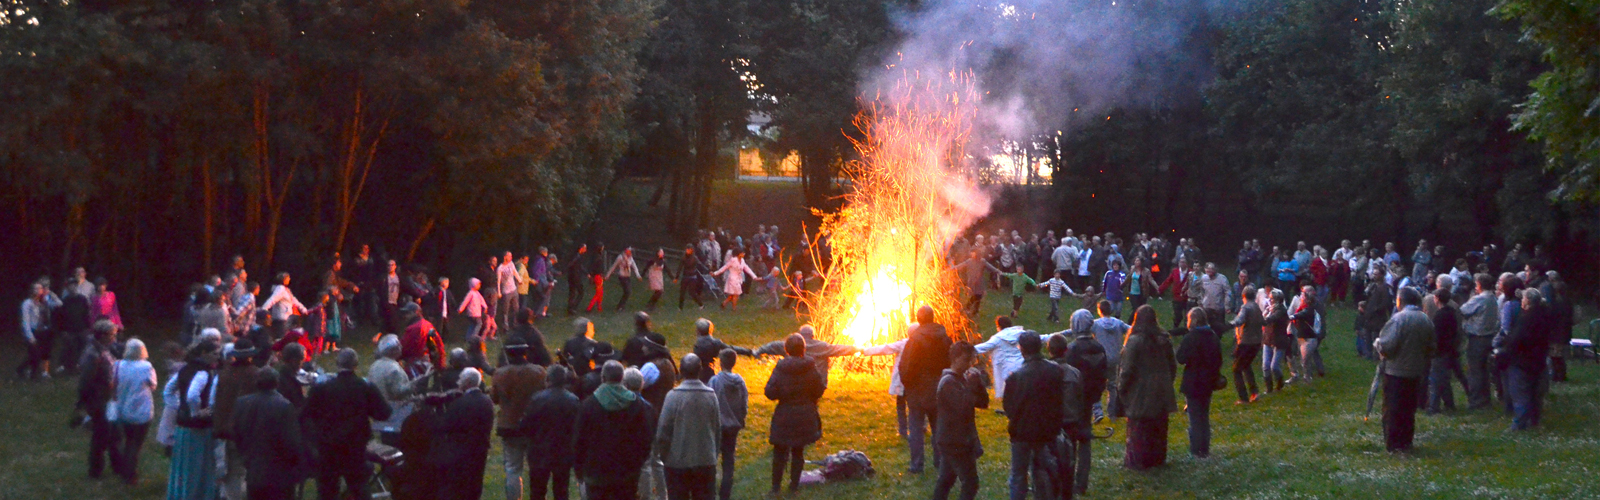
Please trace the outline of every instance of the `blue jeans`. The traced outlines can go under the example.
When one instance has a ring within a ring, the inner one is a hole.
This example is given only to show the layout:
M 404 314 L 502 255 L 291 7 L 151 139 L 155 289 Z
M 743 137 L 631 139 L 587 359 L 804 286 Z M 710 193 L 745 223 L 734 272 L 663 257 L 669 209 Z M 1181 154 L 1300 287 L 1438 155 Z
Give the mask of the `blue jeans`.
M 1461 371 L 1460 358 L 1454 355 L 1443 357 L 1435 357 L 1431 363 L 1429 381 L 1428 411 L 1434 413 L 1444 410 L 1452 411 L 1456 409 L 1452 384 L 1455 374 Z
M 1058 297 L 1049 299 L 1050 303 L 1050 310 L 1046 320 L 1050 321 L 1059 321 L 1059 307 L 1061 299 Z
M 1051 476 L 1055 467 L 1051 451 L 1052 442 L 1033 443 L 1011 442 L 1011 471 L 1008 483 L 1011 500 L 1025 500 L 1028 495 L 1031 475 L 1035 499 L 1042 500 L 1053 498 L 1051 489 L 1052 483 Z
M 1209 457 L 1211 432 L 1210 427 L 1210 408 L 1212 397 L 1212 392 L 1203 392 L 1198 394 L 1185 395 L 1187 406 L 1189 447 L 1191 455 L 1201 458 Z
M 1542 399 L 1539 389 L 1539 382 L 1543 374 L 1541 369 L 1538 373 L 1531 373 L 1516 366 L 1511 366 L 1506 369 L 1506 384 L 1505 389 L 1512 403 L 1513 415 L 1513 429 L 1522 430 L 1539 425 L 1542 409 Z
M 1263 346 L 1262 368 L 1264 375 L 1269 374 L 1275 374 L 1277 378 L 1281 380 L 1284 376 L 1282 368 L 1283 362 L 1286 355 L 1285 351 L 1269 344 Z

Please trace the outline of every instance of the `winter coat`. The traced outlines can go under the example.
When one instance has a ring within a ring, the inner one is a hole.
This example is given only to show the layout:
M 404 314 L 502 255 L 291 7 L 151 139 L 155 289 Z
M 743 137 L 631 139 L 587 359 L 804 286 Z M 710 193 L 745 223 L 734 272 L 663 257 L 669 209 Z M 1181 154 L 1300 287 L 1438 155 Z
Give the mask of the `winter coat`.
M 636 396 L 609 408 L 601 401 L 600 393 L 606 391 L 602 385 L 602 390 L 582 402 L 579 417 L 572 433 L 576 438 L 573 444 L 575 473 L 584 480 L 607 484 L 636 476 L 649 454 L 655 430 L 650 423 L 653 410 L 646 401 Z
M 684 381 L 666 395 L 656 429 L 655 449 L 666 467 L 679 469 L 716 466 L 721 432 L 717 393 L 695 377 Z
M 1008 418 L 1008 433 L 1011 443 L 1052 443 L 1061 430 L 1064 392 L 1063 381 L 1065 374 L 1059 365 L 1039 357 L 1031 357 L 1026 359 L 1020 368 L 1008 376 L 1006 381 L 1012 392 L 1010 396 L 1003 399 L 1003 406 Z
M 822 378 L 809 357 L 786 357 L 776 364 L 763 392 L 767 398 L 776 402 L 770 422 L 769 443 L 775 446 L 790 447 L 802 447 L 812 444 L 821 438 L 822 430 L 817 401 L 821 398 L 825 390 Z
M 1408 306 L 1393 316 L 1383 327 L 1376 343 L 1378 352 L 1385 361 L 1384 366 L 1384 374 L 1404 378 L 1418 378 L 1426 376 L 1430 368 L 1436 344 L 1432 322 L 1416 306 Z
M 952 343 L 944 327 L 933 323 L 916 325 L 909 334 L 905 349 L 901 355 L 899 371 L 901 381 L 905 388 L 905 398 L 908 405 L 930 412 L 937 409 L 937 392 L 943 373 L 949 366 L 949 354 Z
M 1092 403 L 1084 399 L 1085 378 L 1081 371 L 1074 367 L 1068 357 L 1051 360 L 1063 370 L 1062 430 L 1067 433 L 1069 438 L 1076 441 L 1084 441 L 1093 437 L 1090 427 L 1090 410 Z
M 309 459 L 308 449 L 302 437 L 293 404 L 275 391 L 258 391 L 239 398 L 230 427 L 246 472 L 246 481 L 252 486 L 272 485 L 282 487 L 290 487 L 300 482 L 308 475 Z
M 1005 390 L 1008 386 L 1007 379 L 1023 365 L 1024 359 L 1020 350 L 1017 346 L 1018 339 L 1025 330 L 1022 326 L 1013 326 L 996 333 L 987 341 L 974 346 L 977 354 L 989 354 L 993 370 L 992 374 L 996 382 L 995 397 L 1005 399 Z
M 1201 325 L 1188 331 L 1181 342 L 1175 357 L 1176 362 L 1185 366 L 1179 390 L 1187 396 L 1200 396 L 1214 392 L 1216 379 L 1219 375 L 1222 365 L 1221 345 L 1217 334 L 1208 326 Z
M 1236 343 L 1242 345 L 1258 345 L 1263 343 L 1263 328 L 1265 320 L 1261 310 L 1254 301 L 1247 303 L 1243 303 L 1236 316 L 1230 324 L 1235 327 Z
M 1167 333 L 1159 330 L 1141 331 L 1136 329 L 1131 334 L 1124 348 L 1119 371 L 1117 388 L 1121 393 L 1121 406 L 1126 417 L 1133 419 L 1166 418 L 1167 414 L 1174 412 L 1177 408 L 1173 386 L 1176 365 L 1170 337 Z
M 1549 340 L 1553 329 L 1553 316 L 1548 306 L 1541 304 L 1531 309 L 1523 310 L 1518 316 L 1512 327 L 1498 347 L 1502 350 L 1512 366 L 1519 368 L 1527 373 L 1539 373 L 1545 369 L 1550 344 Z
M 1435 358 L 1456 358 L 1459 354 L 1459 344 L 1461 337 L 1460 317 L 1455 307 L 1447 305 L 1438 309 L 1431 317 L 1435 330 L 1436 349 L 1434 354 Z

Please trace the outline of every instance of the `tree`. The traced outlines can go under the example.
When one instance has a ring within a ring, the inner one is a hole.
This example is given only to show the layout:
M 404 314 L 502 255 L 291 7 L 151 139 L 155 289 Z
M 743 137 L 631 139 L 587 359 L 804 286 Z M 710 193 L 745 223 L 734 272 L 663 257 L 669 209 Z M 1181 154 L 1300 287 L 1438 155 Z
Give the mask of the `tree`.
M 1544 46 L 1543 58 L 1550 67 L 1532 83 L 1533 90 L 1515 117 L 1515 126 L 1543 144 L 1549 167 L 1560 176 L 1561 184 L 1556 196 L 1592 202 L 1600 199 L 1600 4 L 1592 0 L 1507 0 L 1494 10 L 1505 18 L 1521 21 L 1525 38 Z

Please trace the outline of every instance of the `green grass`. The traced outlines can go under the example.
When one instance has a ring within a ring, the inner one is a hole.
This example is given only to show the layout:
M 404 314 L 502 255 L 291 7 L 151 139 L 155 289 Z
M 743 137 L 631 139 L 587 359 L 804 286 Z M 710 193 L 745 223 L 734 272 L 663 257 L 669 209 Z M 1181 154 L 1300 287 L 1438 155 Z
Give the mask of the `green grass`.
M 1380 423 L 1361 420 L 1373 365 L 1353 355 L 1350 309 L 1336 308 L 1333 313 L 1334 329 L 1324 348 L 1329 377 L 1309 386 L 1297 385 L 1248 407 L 1230 405 L 1232 388 L 1217 394 L 1213 412 L 1213 457 L 1202 461 L 1187 456 L 1186 421 L 1181 413 L 1172 416 L 1168 466 L 1139 474 L 1119 467 L 1123 450 L 1121 422 L 1114 439 L 1095 441 L 1090 498 L 1592 498 L 1600 495 L 1600 482 L 1592 465 L 1600 454 L 1600 433 L 1594 426 L 1600 414 L 1600 369 L 1586 361 L 1571 364 L 1571 383 L 1556 385 L 1551 391 L 1544 428 L 1526 433 L 1506 434 L 1508 420 L 1493 412 L 1465 412 L 1441 416 L 1419 416 L 1416 454 L 1398 457 L 1383 452 Z M 108 498 L 150 499 L 163 497 L 167 463 L 151 439 L 142 458 L 144 482 L 132 490 L 113 480 L 85 480 L 86 434 L 64 426 L 75 388 L 72 380 L 25 384 L 8 379 L 0 387 L 0 419 L 9 425 L 0 449 L 0 499 Z M 905 450 L 895 431 L 893 398 L 886 394 L 886 377 L 836 374 L 822 405 L 825 438 L 806 453 L 810 460 L 841 449 L 861 449 L 873 459 L 879 474 L 872 479 L 803 491 L 797 498 L 926 498 L 932 489 L 934 474 L 907 476 Z M 718 322 L 718 335 L 733 344 L 752 345 L 782 337 L 800 323 L 790 314 L 747 308 L 732 314 L 712 306 L 703 311 L 665 309 L 655 316 L 658 330 L 670 337 L 675 353 L 685 353 L 692 340 L 692 322 L 701 315 Z M 746 359 L 737 367 L 752 389 L 750 426 L 740 438 L 737 498 L 760 498 L 767 490 L 770 462 L 766 436 L 772 404 L 760 395 L 772 365 Z M 978 418 L 987 453 L 980 461 L 981 498 L 1004 498 L 1009 453 L 1002 416 L 983 411 Z M 628 314 L 610 312 L 596 316 L 600 338 L 620 345 L 632 329 Z M 1039 322 L 1047 306 L 1042 296 L 1029 296 L 1023 322 L 1045 332 L 1061 328 Z M 498 444 L 490 459 L 484 498 L 502 498 Z M 553 344 L 569 334 L 563 317 L 541 327 Z M 1010 305 L 998 292 L 986 302 L 984 313 L 991 317 Z M 0 355 L 8 367 L 14 366 L 21 354 L 14 341 Z M 134 331 L 147 338 L 164 336 L 168 332 Z M 371 353 L 367 341 L 355 342 L 365 356 Z M 1166 325 L 1168 304 L 1156 303 Z

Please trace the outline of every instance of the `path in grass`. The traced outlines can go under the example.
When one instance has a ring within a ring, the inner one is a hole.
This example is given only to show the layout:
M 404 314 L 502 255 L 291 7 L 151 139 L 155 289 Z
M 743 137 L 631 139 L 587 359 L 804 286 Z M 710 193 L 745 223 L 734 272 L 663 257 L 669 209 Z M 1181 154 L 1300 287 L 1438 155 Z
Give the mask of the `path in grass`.
M 1571 364 L 1571 382 L 1553 387 L 1543 430 L 1516 434 L 1504 433 L 1509 421 L 1488 411 L 1419 417 L 1416 455 L 1402 458 L 1383 453 L 1380 423 L 1361 420 L 1373 365 L 1354 356 L 1349 308 L 1333 309 L 1333 330 L 1323 349 L 1329 376 L 1311 385 L 1298 385 L 1250 406 L 1230 405 L 1232 388 L 1217 394 L 1213 418 L 1213 457 L 1202 461 L 1187 456 L 1186 422 L 1181 413 L 1172 416 L 1168 466 L 1151 472 L 1135 473 L 1120 469 L 1123 429 L 1119 421 L 1114 439 L 1095 442 L 1091 498 L 1600 498 L 1600 481 L 1593 466 L 1600 455 L 1600 432 L 1594 424 L 1600 416 L 1600 369 L 1586 361 Z M 142 457 L 143 483 L 130 489 L 111 479 L 97 482 L 85 479 L 86 434 L 65 426 L 74 395 L 75 380 L 23 384 L 9 378 L 0 383 L 0 418 L 8 429 L 0 444 L 0 499 L 163 499 L 167 462 L 151 439 Z M 905 450 L 895 430 L 893 401 L 885 377 L 836 373 L 822 404 L 825 438 L 806 453 L 813 460 L 840 449 L 861 449 L 873 459 L 880 474 L 869 480 L 825 486 L 803 492 L 796 498 L 927 498 L 936 475 L 907 476 Z M 792 314 L 748 308 L 732 314 L 711 306 L 704 310 L 665 309 L 656 314 L 657 329 L 668 336 L 676 354 L 686 353 L 693 339 L 692 322 L 701 315 L 718 322 L 718 335 L 733 344 L 752 345 L 781 338 L 799 324 Z M 768 488 L 770 465 L 766 435 L 772 404 L 760 395 L 772 363 L 742 358 L 738 370 L 752 390 L 750 426 L 741 436 L 736 498 L 761 498 Z M 987 452 L 980 461 L 981 499 L 1004 499 L 1009 457 L 1004 417 L 984 411 L 977 419 Z M 631 314 L 609 312 L 596 315 L 600 339 L 619 345 L 631 333 Z M 1064 327 L 1040 322 L 1047 305 L 1041 296 L 1029 296 L 1022 323 L 1045 333 Z M 486 473 L 485 499 L 503 498 L 498 439 Z M 570 334 L 567 318 L 555 318 L 541 326 L 553 349 Z M 4 366 L 12 367 L 21 360 L 20 344 L 8 340 L 0 353 Z M 996 292 L 985 302 L 985 318 L 1009 309 L 1009 301 Z M 166 333 L 135 326 L 135 333 L 149 339 Z M 355 345 L 370 362 L 371 344 L 358 339 Z M 1160 303 L 1164 325 L 1170 306 Z

